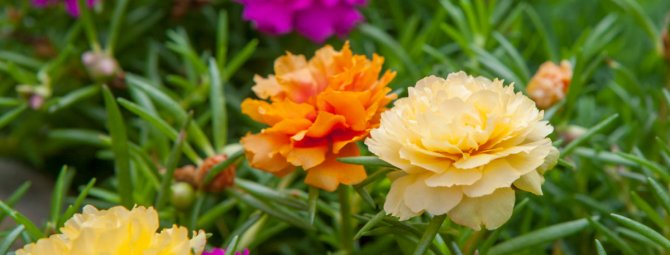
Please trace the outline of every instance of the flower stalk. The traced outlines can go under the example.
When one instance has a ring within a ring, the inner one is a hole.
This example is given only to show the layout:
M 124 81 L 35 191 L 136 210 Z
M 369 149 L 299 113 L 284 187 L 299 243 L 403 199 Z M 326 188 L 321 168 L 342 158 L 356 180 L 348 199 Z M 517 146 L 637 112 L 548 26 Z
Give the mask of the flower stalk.
M 447 217 L 445 213 L 441 215 L 438 215 L 433 217 L 429 223 L 418 244 L 413 254 L 416 255 L 420 255 L 424 254 L 427 249 L 430 245 L 437 234 L 441 226 Z
M 348 185 L 343 185 L 338 188 L 338 194 L 340 205 L 340 223 L 341 249 L 347 254 L 353 254 L 354 246 L 353 241 L 351 216 L 350 193 L 350 189 Z

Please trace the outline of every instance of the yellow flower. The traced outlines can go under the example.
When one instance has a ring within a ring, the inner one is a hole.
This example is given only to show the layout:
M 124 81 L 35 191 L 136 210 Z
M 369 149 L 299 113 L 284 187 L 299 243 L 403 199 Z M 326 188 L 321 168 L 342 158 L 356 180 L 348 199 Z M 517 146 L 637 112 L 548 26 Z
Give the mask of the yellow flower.
M 498 228 L 510 218 L 515 200 L 515 193 L 512 187 L 542 195 L 543 172 L 554 166 L 558 156 L 558 152 L 547 137 L 554 129 L 543 118 L 543 112 L 537 109 L 532 100 L 519 93 L 515 93 L 512 86 L 503 86 L 502 81 L 470 76 L 463 72 L 449 74 L 447 79 L 431 76 L 418 81 L 414 88 L 409 88 L 409 96 L 396 101 L 394 107 L 382 114 L 380 127 L 371 131 L 371 137 L 366 140 L 369 150 L 384 160 L 403 170 L 393 174 L 394 180 L 384 205 L 385 211 L 404 220 L 427 212 L 434 215 L 447 214 L 452 221 L 479 231 L 482 225 L 489 229 Z
M 90 205 L 86 205 L 81 214 L 77 214 L 67 221 L 61 229 L 61 234 L 55 234 L 39 240 L 35 243 L 29 244 L 15 253 L 19 255 L 94 255 L 98 254 L 113 255 L 173 255 L 202 254 L 206 241 L 204 231 L 194 232 L 193 238 L 189 239 L 187 229 L 175 225 L 169 229 L 164 229 L 159 233 L 155 233 L 159 226 L 158 215 L 154 208 L 136 207 L 129 211 L 121 206 L 114 207 L 107 210 L 99 210 Z
M 572 79 L 572 65 L 566 60 L 560 62 L 560 66 L 548 61 L 542 64 L 535 75 L 531 79 L 526 89 L 528 94 L 536 103 L 539 108 L 546 109 L 552 106 L 564 98 L 567 92 Z

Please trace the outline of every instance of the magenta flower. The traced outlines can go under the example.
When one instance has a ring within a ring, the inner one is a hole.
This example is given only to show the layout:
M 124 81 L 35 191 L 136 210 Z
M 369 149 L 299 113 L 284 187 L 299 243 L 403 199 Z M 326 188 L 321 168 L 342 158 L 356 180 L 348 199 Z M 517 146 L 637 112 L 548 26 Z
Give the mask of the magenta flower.
M 32 0 L 33 5 L 39 8 L 47 7 L 47 6 L 60 2 L 64 2 L 65 7 L 67 12 L 72 16 L 74 17 L 78 17 L 79 15 L 79 9 L 78 5 L 77 0 Z M 97 1 L 98 0 L 86 0 L 86 2 L 89 8 L 95 5 Z
M 334 34 L 341 36 L 347 35 L 353 27 L 362 21 L 363 17 L 355 7 L 367 4 L 365 0 L 237 0 L 244 5 L 243 18 L 252 22 L 260 31 L 275 35 L 285 34 L 291 32 L 295 29 L 299 33 L 317 43 L 321 43 Z
M 202 255 L 226 255 L 225 249 L 217 248 L 211 249 L 213 250 L 203 252 Z M 248 249 L 246 249 L 241 252 L 237 252 L 233 255 L 249 255 L 250 253 Z

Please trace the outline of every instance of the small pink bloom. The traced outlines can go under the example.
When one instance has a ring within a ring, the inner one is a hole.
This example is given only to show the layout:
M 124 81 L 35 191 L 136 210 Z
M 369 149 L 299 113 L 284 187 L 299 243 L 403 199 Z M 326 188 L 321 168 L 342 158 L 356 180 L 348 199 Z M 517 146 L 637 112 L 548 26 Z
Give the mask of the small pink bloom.
M 56 3 L 63 2 L 64 2 L 65 8 L 68 13 L 72 16 L 74 17 L 78 17 L 80 13 L 79 10 L 78 1 L 76 0 L 32 0 L 33 5 L 39 8 L 43 8 Z M 86 2 L 89 8 L 92 7 L 96 4 L 97 0 L 86 0 Z
M 320 43 L 324 41 L 332 35 L 345 36 L 353 29 L 353 27 L 362 21 L 363 17 L 355 7 L 365 5 L 366 0 L 239 0 L 239 2 L 245 6 L 243 14 L 244 19 L 251 21 L 255 25 L 257 29 L 263 32 L 275 35 L 287 34 L 295 30 L 302 35 L 315 42 Z

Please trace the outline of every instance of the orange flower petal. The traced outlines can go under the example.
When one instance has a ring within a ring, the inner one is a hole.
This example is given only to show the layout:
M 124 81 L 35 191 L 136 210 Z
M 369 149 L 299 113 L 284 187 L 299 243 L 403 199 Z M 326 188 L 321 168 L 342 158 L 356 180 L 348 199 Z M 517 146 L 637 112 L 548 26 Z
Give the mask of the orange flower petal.
M 273 134 L 248 134 L 239 141 L 245 149 L 247 159 L 252 167 L 281 176 L 286 174 L 293 170 L 294 166 L 288 163 L 286 159 L 280 152 L 283 148 L 289 144 L 289 136 Z
M 274 75 L 269 75 L 268 78 L 264 78 L 258 75 L 254 75 L 254 81 L 256 84 L 252 87 L 252 91 L 261 99 L 267 99 L 271 97 L 279 94 L 282 92 L 281 88 Z
M 336 160 L 337 157 L 358 156 L 359 154 L 359 148 L 354 144 L 350 144 L 341 150 L 339 154 L 329 154 L 325 161 L 321 164 L 313 168 L 307 169 L 307 175 L 305 179 L 306 184 L 329 191 L 335 191 L 340 184 L 344 184 L 351 185 L 359 183 L 367 177 L 365 170 L 362 166 L 342 163 Z
M 310 128 L 312 126 L 312 122 L 306 119 L 299 119 L 295 118 L 293 119 L 285 119 L 277 123 L 271 127 L 262 131 L 265 133 L 280 133 L 288 135 L 293 135 L 303 130 Z
M 305 169 L 309 169 L 314 167 L 324 162 L 328 150 L 328 146 L 319 146 L 315 147 L 297 148 L 292 148 L 286 155 L 286 160 L 290 163 L 296 166 L 301 166 Z
M 306 135 L 311 137 L 320 138 L 325 136 L 331 133 L 333 129 L 340 127 L 347 127 L 346 121 L 344 117 L 340 115 L 336 115 L 325 111 L 319 111 L 319 112 L 313 124 L 307 131 Z
M 332 91 L 327 91 L 319 95 L 318 101 L 321 101 L 330 106 L 329 108 L 332 109 L 335 114 L 344 116 L 353 130 L 361 130 L 365 129 L 367 120 L 366 116 L 367 114 L 362 102 L 369 94 L 369 92 Z
M 312 105 L 295 103 L 291 101 L 278 101 L 271 104 L 261 100 L 245 99 L 241 105 L 242 112 L 250 117 L 254 120 L 269 125 L 274 125 L 284 119 L 297 118 L 307 118 L 312 115 L 315 109 Z

